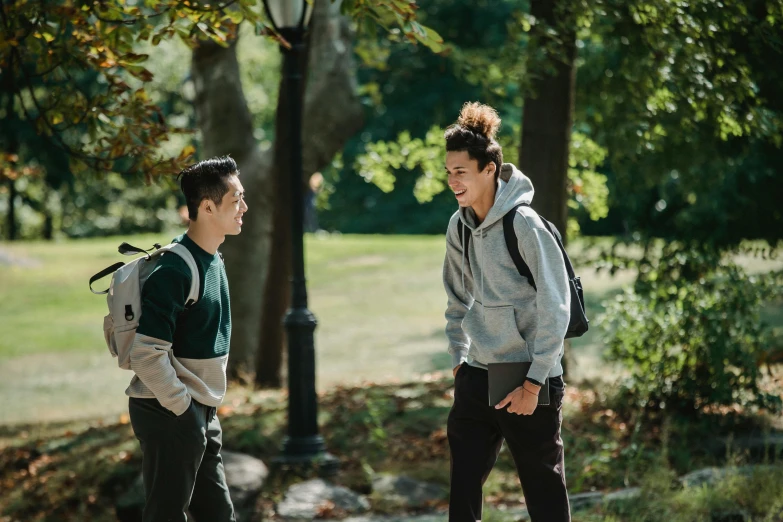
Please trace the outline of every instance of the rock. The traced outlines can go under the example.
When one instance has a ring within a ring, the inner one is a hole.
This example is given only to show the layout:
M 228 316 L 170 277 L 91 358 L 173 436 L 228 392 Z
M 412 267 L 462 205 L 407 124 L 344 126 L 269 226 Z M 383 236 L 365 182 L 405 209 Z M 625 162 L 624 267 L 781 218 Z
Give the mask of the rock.
M 140 522 L 142 519 L 142 515 L 145 502 L 145 495 L 142 477 L 140 474 L 126 493 L 119 497 L 115 505 L 115 510 L 117 518 L 119 522 Z
M 230 495 L 237 514 L 237 518 L 243 522 L 251 522 L 256 519 L 255 508 L 258 497 L 269 472 L 267 466 L 259 459 L 245 454 L 222 450 L 221 454 L 223 459 L 227 483 L 229 488 Z
M 638 498 L 641 493 L 641 488 L 636 487 L 619 490 L 604 495 L 603 502 L 608 504 L 615 503 L 625 503 L 630 502 Z
M 588 492 L 569 495 L 569 500 L 572 512 L 587 509 L 588 509 L 603 502 L 604 494 L 600 492 Z
M 637 498 L 641 494 L 641 489 L 637 487 L 628 488 L 612 492 L 605 495 L 604 499 L 608 501 L 616 501 L 629 500 Z
M 691 472 L 679 478 L 681 484 L 685 487 L 699 487 L 703 485 L 709 485 L 717 481 L 726 476 L 725 470 L 721 468 L 712 467 L 708 468 L 705 468 Z
M 346 518 L 341 522 L 447 522 L 448 518 L 447 514 L 434 514 L 430 515 L 404 516 L 405 515 L 396 516 L 359 516 Z
M 369 500 L 345 487 L 334 485 L 321 479 L 315 479 L 292 485 L 285 494 L 283 501 L 277 507 L 277 515 L 288 520 L 312 520 L 322 515 L 324 511 L 328 511 L 349 514 L 355 514 L 369 511 L 370 507 Z
M 530 516 L 526 508 L 521 506 L 501 509 L 491 508 L 486 507 L 485 505 L 483 517 L 485 519 L 501 522 L 525 522 L 530 520 Z
M 691 472 L 679 478 L 681 484 L 685 487 L 700 487 L 704 485 L 711 485 L 730 476 L 735 474 L 747 476 L 759 471 L 777 469 L 773 466 L 769 465 L 758 465 L 754 466 L 747 466 L 719 468 L 715 467 L 705 468 Z
M 387 475 L 378 475 L 373 480 L 373 492 L 372 497 L 374 506 L 378 504 L 383 504 L 383 509 L 421 509 L 433 506 L 446 498 L 447 494 L 445 488 L 436 484 L 418 481 L 406 476 Z
M 255 505 L 265 479 L 268 475 L 268 469 L 261 460 L 248 455 L 222 450 L 221 454 L 223 458 L 226 477 L 231 497 L 239 520 L 243 522 L 251 522 L 257 518 L 255 514 Z M 142 477 L 140 474 L 129 490 L 117 500 L 115 510 L 119 522 L 141 522 L 145 500 L 145 496 Z

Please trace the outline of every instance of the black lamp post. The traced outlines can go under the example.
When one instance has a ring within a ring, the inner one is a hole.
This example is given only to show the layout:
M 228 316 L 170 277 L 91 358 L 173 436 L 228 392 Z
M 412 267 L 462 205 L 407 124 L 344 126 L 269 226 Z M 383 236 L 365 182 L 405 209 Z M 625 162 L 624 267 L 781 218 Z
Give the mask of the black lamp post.
M 290 134 L 287 138 L 291 170 L 289 174 L 291 200 L 292 282 L 291 306 L 284 319 L 288 343 L 288 432 L 283 444 L 283 454 L 275 461 L 285 464 L 317 464 L 326 474 L 336 471 L 338 460 L 326 452 L 324 441 L 319 433 L 317 419 L 317 399 L 315 387 L 315 366 L 314 333 L 317 322 L 314 316 L 308 308 L 304 261 L 304 202 L 302 160 L 302 99 L 300 95 L 303 85 L 301 61 L 304 47 L 304 38 L 312 6 L 307 0 L 264 0 L 266 12 L 274 27 L 290 44 L 290 48 L 281 46 L 284 60 L 283 67 L 284 87 L 288 96 L 288 112 L 290 119 Z

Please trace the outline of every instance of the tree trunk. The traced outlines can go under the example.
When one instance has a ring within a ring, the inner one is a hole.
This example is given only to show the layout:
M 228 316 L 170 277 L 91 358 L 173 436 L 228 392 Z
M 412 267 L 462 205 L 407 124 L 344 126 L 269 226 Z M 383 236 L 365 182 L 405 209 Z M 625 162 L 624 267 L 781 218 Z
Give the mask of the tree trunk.
M 229 154 L 236 160 L 242 173 L 242 182 L 246 190 L 249 209 L 245 216 L 242 235 L 228 238 L 221 249 L 225 256 L 232 296 L 232 337 L 228 371 L 230 378 L 250 381 L 258 365 L 270 366 L 263 373 L 280 375 L 282 363 L 282 315 L 266 320 L 262 330 L 276 329 L 280 331 L 279 341 L 269 343 L 261 341 L 264 294 L 287 296 L 290 290 L 287 274 L 290 263 L 287 254 L 273 260 L 272 256 L 282 256 L 273 244 L 275 227 L 274 212 L 285 195 L 277 192 L 277 181 L 284 170 L 275 165 L 275 149 L 285 145 L 285 130 L 277 128 L 274 151 L 262 153 L 254 140 L 251 117 L 241 86 L 235 44 L 225 49 L 213 43 L 204 43 L 193 51 L 192 75 L 196 90 L 196 107 L 197 123 L 202 133 L 204 157 Z M 305 97 L 303 162 L 305 176 L 326 165 L 349 137 L 361 127 L 363 111 L 356 92 L 350 35 L 346 22 L 339 14 L 339 1 L 332 4 L 327 0 L 316 0 L 313 14 L 308 85 Z M 285 121 L 284 93 L 279 97 L 276 122 Z M 276 299 L 273 306 L 285 311 L 285 302 L 281 306 Z M 286 221 L 280 234 L 289 235 Z M 284 266 L 286 274 L 278 273 L 279 266 Z M 281 289 L 270 289 L 276 282 Z
M 298 95 L 304 97 L 305 108 L 303 126 L 303 184 L 317 170 L 328 164 L 347 139 L 362 126 L 362 109 L 356 94 L 351 39 L 346 20 L 339 16 L 339 2 L 331 5 L 329 1 L 316 1 L 308 40 L 305 76 L 306 91 Z M 290 93 L 281 90 L 277 108 L 274 156 L 276 206 L 273 221 L 272 248 L 262 307 L 260 337 L 256 362 L 256 385 L 260 387 L 278 387 L 282 385 L 283 354 L 286 337 L 282 321 L 290 302 L 291 284 L 290 189 L 286 180 L 290 170 L 287 138 L 291 123 L 285 111 Z
M 192 73 L 196 94 L 195 103 L 197 122 L 202 134 L 203 157 L 230 155 L 237 161 L 247 196 L 249 210 L 243 218 L 243 232 L 238 236 L 227 237 L 221 249 L 224 255 L 232 296 L 232 336 L 228 372 L 230 379 L 248 381 L 252 378 L 256 348 L 258 341 L 258 318 L 261 313 L 261 297 L 265 281 L 270 242 L 274 194 L 270 189 L 271 175 L 271 155 L 262 153 L 253 136 L 252 118 L 242 89 L 236 52 L 236 41 L 226 49 L 212 42 L 204 42 L 193 51 Z
M 566 243 L 567 221 L 567 179 L 570 139 L 572 131 L 575 88 L 576 37 L 573 16 L 564 0 L 531 0 L 531 14 L 538 22 L 535 27 L 533 37 L 540 43 L 546 38 L 545 31 L 549 28 L 557 28 L 562 43 L 554 56 L 549 55 L 547 65 L 552 65 L 552 69 L 542 68 L 531 82 L 531 93 L 525 97 L 522 126 L 522 138 L 519 156 L 519 168 L 532 180 L 535 191 L 532 207 L 555 225 Z M 566 350 L 562 363 L 566 376 L 573 362 L 570 352 L 570 343 L 566 341 Z M 532 56 L 538 46 L 534 44 L 530 50 Z
M 3 83 L 3 89 L 5 93 L 6 111 L 5 122 L 6 128 L 7 150 L 4 151 L 10 155 L 17 155 L 19 146 L 18 141 L 14 128 L 14 124 L 18 122 L 16 116 L 14 105 L 14 97 L 16 93 L 14 79 L 14 61 L 12 57 L 9 65 L 4 72 L 5 76 Z M 15 184 L 15 178 L 8 179 L 9 195 L 7 214 L 8 240 L 13 241 L 18 238 L 18 227 L 16 219 L 16 201 L 18 194 Z
M 565 238 L 567 218 L 567 176 L 570 139 L 572 130 L 575 87 L 575 73 L 576 39 L 574 26 L 564 27 L 562 15 L 566 8 L 563 0 L 531 0 L 531 13 L 538 22 L 535 27 L 534 38 L 540 41 L 547 37 L 543 33 L 547 27 L 557 28 L 563 43 L 554 56 L 550 55 L 547 65 L 552 65 L 552 72 L 542 68 L 531 82 L 531 93 L 525 97 L 522 126 L 522 138 L 519 156 L 519 167 L 531 180 L 535 189 L 535 195 L 532 206 L 544 217 L 553 223 Z M 531 56 L 537 49 L 531 48 Z
M 16 201 L 18 194 L 16 188 L 14 179 L 8 179 L 9 191 L 9 196 L 7 212 L 8 241 L 12 241 L 18 239 L 18 226 L 16 220 Z
M 51 211 L 45 208 L 43 212 L 44 217 L 43 236 L 45 240 L 49 241 L 53 240 L 54 230 L 53 221 L 53 217 Z

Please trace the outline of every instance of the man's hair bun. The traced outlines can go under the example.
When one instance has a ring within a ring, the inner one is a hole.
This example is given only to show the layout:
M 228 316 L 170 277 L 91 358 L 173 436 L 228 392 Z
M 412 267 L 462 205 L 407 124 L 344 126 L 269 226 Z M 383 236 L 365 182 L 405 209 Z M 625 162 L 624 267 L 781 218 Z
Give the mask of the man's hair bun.
M 471 131 L 482 135 L 490 140 L 494 140 L 501 123 L 501 120 L 494 108 L 477 102 L 468 102 L 463 105 L 458 119 L 457 124 Z

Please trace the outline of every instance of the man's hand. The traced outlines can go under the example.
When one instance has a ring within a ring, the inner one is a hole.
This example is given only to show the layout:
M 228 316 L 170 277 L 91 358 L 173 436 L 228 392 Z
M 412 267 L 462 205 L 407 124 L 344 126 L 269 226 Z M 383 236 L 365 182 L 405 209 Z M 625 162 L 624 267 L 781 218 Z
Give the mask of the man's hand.
M 496 405 L 495 409 L 502 409 L 508 406 L 508 412 L 520 415 L 531 415 L 536 409 L 540 387 L 526 381 L 523 386 L 517 388 L 508 394 L 501 402 Z
M 453 368 L 453 375 L 455 379 L 456 377 L 456 375 L 460 368 L 461 368 L 462 364 L 460 364 Z

